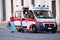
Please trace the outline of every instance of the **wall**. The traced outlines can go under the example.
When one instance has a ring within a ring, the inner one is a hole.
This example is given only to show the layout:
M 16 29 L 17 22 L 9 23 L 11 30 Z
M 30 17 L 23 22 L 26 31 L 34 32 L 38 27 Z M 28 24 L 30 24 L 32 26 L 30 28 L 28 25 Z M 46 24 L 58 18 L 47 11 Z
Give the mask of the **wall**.
M 5 4 L 6 2 L 6 21 L 9 21 L 10 20 L 11 12 L 11 0 L 6 0 Z
M 0 24 L 2 20 L 2 0 L 0 0 Z
M 59 26 L 60 24 L 60 0 L 59 1 Z
M 60 22 L 59 18 L 60 20 L 59 15 L 60 15 L 59 12 L 60 8 L 59 7 L 59 2 L 60 4 L 59 0 L 56 0 L 56 20 L 59 26 Z
M 20 10 L 21 4 L 21 0 L 13 0 L 13 13 L 15 13 L 16 10 Z M 16 14 L 14 14 L 14 15 L 15 15 Z
M 31 4 L 31 0 L 24 0 L 24 6 L 30 6 Z

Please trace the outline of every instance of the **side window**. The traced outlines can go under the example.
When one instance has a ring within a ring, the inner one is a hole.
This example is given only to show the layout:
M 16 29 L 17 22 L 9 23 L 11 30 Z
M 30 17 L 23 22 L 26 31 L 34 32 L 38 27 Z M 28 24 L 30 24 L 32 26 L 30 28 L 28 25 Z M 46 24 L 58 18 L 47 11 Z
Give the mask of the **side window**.
M 27 18 L 34 19 L 34 17 L 32 11 L 23 11 L 24 18 Z
M 34 19 L 34 17 L 32 11 L 29 11 L 28 15 L 30 19 Z
M 28 11 L 25 11 L 24 9 L 23 14 L 24 18 L 28 18 Z

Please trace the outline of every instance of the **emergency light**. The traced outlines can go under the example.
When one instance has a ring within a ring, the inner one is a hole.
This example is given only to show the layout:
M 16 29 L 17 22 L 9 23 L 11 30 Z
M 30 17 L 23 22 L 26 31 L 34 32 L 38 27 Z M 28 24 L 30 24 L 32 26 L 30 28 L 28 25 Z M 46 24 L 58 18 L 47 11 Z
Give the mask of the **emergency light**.
M 49 6 L 47 5 L 41 5 L 35 6 L 31 5 L 29 8 L 30 10 L 35 9 L 49 9 Z

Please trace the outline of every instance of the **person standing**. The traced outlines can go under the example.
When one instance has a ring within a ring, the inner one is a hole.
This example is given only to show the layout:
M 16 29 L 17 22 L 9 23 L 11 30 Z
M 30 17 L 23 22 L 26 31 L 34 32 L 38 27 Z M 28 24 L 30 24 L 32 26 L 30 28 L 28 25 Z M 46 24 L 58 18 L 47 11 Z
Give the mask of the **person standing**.
M 10 16 L 10 30 L 13 34 L 14 32 L 14 26 L 15 28 L 14 23 L 14 19 L 13 14 L 11 18 Z

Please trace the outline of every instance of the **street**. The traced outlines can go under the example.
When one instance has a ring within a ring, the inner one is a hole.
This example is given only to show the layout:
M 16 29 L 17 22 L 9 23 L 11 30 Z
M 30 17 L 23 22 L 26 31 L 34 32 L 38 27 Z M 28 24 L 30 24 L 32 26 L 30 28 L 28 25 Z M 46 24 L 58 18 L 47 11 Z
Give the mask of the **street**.
M 15 33 L 11 33 L 8 29 L 0 28 L 0 40 L 60 40 L 60 33 L 53 33 L 49 32 L 48 34 L 48 32 L 44 33 L 23 33 L 15 31 Z
M 9 29 L 6 28 L 6 24 L 0 24 L 0 40 L 60 40 L 60 33 L 56 33 L 46 32 L 42 33 L 44 32 L 40 33 L 27 33 L 17 32 L 15 29 L 15 33 L 11 33 Z

